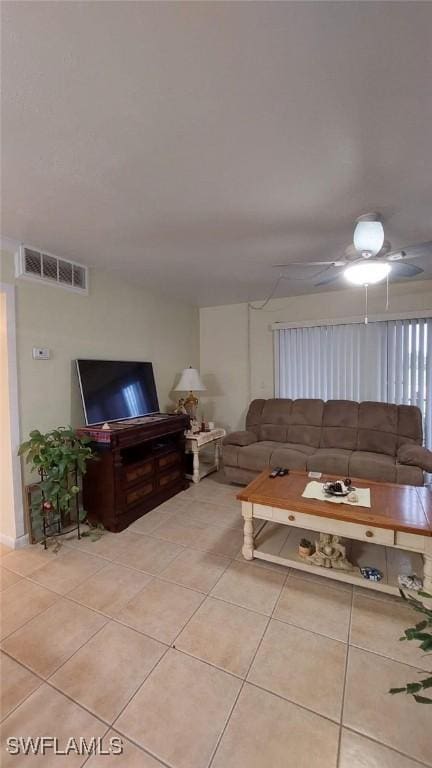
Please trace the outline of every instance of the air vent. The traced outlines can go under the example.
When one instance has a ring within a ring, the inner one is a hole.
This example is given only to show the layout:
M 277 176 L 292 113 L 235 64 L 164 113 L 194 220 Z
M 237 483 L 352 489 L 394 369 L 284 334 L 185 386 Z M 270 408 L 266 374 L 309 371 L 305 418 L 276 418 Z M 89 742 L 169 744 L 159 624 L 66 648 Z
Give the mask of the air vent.
M 52 285 L 57 285 L 77 292 L 88 293 L 88 268 L 84 266 L 37 250 L 26 246 L 21 246 L 16 255 L 16 277 L 22 277 L 34 280 L 42 281 Z

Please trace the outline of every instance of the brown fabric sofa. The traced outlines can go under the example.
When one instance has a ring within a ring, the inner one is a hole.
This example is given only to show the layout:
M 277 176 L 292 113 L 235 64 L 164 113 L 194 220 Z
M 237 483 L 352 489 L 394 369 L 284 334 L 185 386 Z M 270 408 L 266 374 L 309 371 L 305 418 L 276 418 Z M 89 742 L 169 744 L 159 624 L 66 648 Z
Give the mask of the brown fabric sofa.
M 318 399 L 256 399 L 251 402 L 246 419 L 246 431 L 229 433 L 223 440 L 223 457 L 226 476 L 233 482 L 247 485 L 263 468 L 280 466 L 295 470 L 315 471 L 401 484 L 424 485 L 424 471 L 432 472 L 432 452 L 422 447 L 422 419 L 420 410 L 416 406 L 396 405 L 377 402 L 356 402 L 344 400 L 330 400 L 326 402 Z

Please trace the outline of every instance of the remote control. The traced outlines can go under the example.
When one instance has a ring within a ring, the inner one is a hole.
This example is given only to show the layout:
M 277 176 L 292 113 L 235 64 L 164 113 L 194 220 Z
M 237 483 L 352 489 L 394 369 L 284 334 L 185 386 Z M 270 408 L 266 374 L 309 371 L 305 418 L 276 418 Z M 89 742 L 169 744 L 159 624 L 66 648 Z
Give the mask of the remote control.
M 281 468 L 280 467 L 276 467 L 269 475 L 269 478 L 273 479 L 277 477 L 279 474 L 281 470 Z
M 286 468 L 281 468 L 279 471 L 278 475 L 281 476 L 281 477 L 289 474 L 289 470 Z

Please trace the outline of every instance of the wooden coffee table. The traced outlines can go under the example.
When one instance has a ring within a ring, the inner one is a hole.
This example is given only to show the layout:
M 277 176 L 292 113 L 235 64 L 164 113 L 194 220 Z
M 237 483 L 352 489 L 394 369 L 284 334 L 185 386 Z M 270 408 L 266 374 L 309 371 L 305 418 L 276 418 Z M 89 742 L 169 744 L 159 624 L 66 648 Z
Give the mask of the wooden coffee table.
M 301 496 L 310 478 L 305 472 L 290 472 L 287 476 L 269 479 L 269 470 L 265 470 L 236 496 L 242 502 L 242 513 L 244 520 L 244 535 L 243 556 L 248 560 L 258 558 L 329 578 L 393 594 L 398 594 L 398 575 L 415 573 L 424 580 L 424 589 L 432 594 L 432 493 L 428 488 L 352 479 L 353 486 L 371 489 L 371 508 L 360 507 L 305 498 Z M 338 570 L 312 565 L 298 556 L 298 545 L 301 537 L 314 541 L 320 533 L 328 533 L 342 537 L 350 560 L 356 567 L 355 571 Z M 374 582 L 363 578 L 358 569 L 362 566 L 376 567 L 384 574 L 381 582 Z M 320 482 L 337 479 L 330 475 L 322 475 Z M 254 519 L 261 522 L 254 527 Z

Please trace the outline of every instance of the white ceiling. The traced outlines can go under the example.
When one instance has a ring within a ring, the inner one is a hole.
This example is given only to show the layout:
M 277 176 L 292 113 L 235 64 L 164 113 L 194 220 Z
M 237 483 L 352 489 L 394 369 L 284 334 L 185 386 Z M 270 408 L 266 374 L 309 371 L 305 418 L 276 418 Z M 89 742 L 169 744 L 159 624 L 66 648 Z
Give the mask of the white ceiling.
M 2 158 L 3 190 L 2 234 L 88 264 L 118 270 L 131 279 L 203 306 L 265 297 L 278 274 L 272 263 L 339 257 L 352 238 L 353 219 L 364 211 L 377 210 L 383 212 L 386 235 L 395 247 L 432 239 L 432 4 L 420 2 L 109 2 L 2 2 L 3 34 Z M 279 285 L 278 296 L 310 292 L 313 280 L 293 280 Z M 415 262 L 432 276 L 431 258 Z

